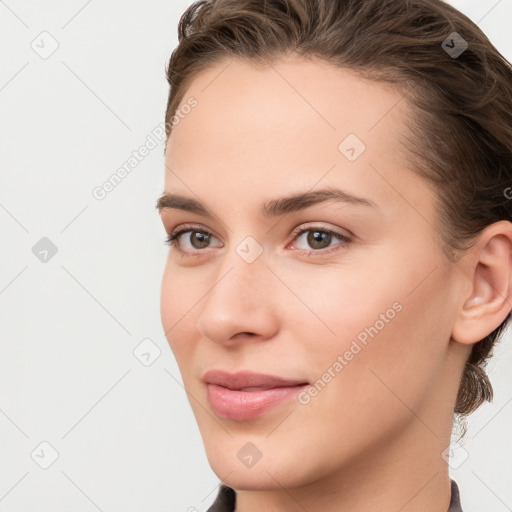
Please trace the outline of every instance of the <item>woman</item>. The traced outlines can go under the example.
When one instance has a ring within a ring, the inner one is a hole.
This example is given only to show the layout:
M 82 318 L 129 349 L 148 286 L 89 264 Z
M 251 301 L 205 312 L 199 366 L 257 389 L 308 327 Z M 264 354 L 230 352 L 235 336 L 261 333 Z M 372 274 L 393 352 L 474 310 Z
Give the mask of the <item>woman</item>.
M 162 283 L 161 310 L 163 326 L 179 367 L 212 469 L 224 484 L 209 511 L 351 511 L 461 511 L 457 485 L 448 475 L 451 427 L 492 397 L 492 388 L 483 368 L 510 317 L 512 208 L 507 191 L 512 181 L 512 73 L 508 63 L 472 21 L 441 0 L 218 0 L 197 2 L 184 12 L 179 25 L 180 42 L 169 61 L 165 190 L 157 205 L 171 245 Z

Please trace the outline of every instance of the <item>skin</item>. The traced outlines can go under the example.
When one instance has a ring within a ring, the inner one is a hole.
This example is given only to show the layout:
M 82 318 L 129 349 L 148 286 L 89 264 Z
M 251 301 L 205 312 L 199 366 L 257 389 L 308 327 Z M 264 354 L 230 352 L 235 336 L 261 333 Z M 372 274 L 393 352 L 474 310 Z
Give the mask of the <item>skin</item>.
M 457 262 L 450 262 L 441 251 L 436 232 L 435 192 L 406 166 L 406 150 L 397 142 L 410 108 L 392 88 L 361 79 L 355 72 L 293 55 L 261 68 L 244 61 L 224 60 L 195 76 L 182 102 L 194 95 L 199 104 L 172 129 L 166 152 L 165 191 L 196 198 L 215 214 L 214 218 L 166 207 L 159 212 L 168 234 L 187 223 L 213 234 L 206 249 L 191 243 L 190 231 L 179 238 L 181 246 L 171 245 L 162 281 L 161 312 L 163 325 L 180 370 L 211 467 L 221 480 L 237 490 L 237 511 L 316 511 L 447 512 L 450 499 L 449 467 L 441 455 L 449 444 L 455 401 L 463 366 L 472 346 L 499 325 L 510 310 L 512 224 L 504 221 L 489 226 Z M 253 421 L 233 421 L 218 417 L 208 403 L 203 376 L 208 369 L 247 370 L 316 382 L 365 328 L 373 325 L 396 302 L 403 307 L 307 405 L 292 399 Z M 376 207 L 330 201 L 276 218 L 263 218 L 258 211 L 262 202 L 297 192 L 316 190 L 332 185 L 375 202 Z M 333 230 L 353 239 L 347 244 L 334 237 L 316 245 L 308 244 L 308 232 L 295 239 L 291 232 L 300 226 Z M 337 148 L 349 133 L 356 134 L 367 148 L 351 163 Z M 249 264 L 235 250 L 248 235 L 256 239 L 264 252 Z M 247 442 L 253 443 L 263 456 L 253 467 L 246 467 L 236 455 Z

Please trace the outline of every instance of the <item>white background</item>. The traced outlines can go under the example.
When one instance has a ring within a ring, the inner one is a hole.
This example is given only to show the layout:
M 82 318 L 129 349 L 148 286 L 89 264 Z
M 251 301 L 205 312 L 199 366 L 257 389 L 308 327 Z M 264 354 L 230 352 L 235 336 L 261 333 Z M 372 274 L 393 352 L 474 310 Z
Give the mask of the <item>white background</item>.
M 189 0 L 141 2 L 82 0 L 45 2 L 8 0 L 0 2 L 0 177 L 1 266 L 0 275 L 1 354 L 0 359 L 0 512 L 125 511 L 169 511 L 206 510 L 216 496 L 218 479 L 208 465 L 202 441 L 183 388 L 178 370 L 162 331 L 159 308 L 160 282 L 167 250 L 154 202 L 163 189 L 163 140 L 101 201 L 91 191 L 104 183 L 163 122 L 168 90 L 164 69 L 177 40 L 177 23 Z M 496 395 L 493 405 L 486 405 L 471 417 L 464 448 L 469 456 L 451 475 L 459 484 L 464 512 L 512 510 L 512 342 L 506 337 L 489 368 Z M 451 2 L 472 18 L 506 57 L 512 61 L 512 0 Z M 43 263 L 32 252 L 33 246 L 45 236 L 57 247 L 57 253 Z M 161 354 L 149 367 L 133 356 L 135 346 L 149 337 L 152 354 Z M 31 45 L 48 52 L 58 42 L 58 48 L 49 58 L 41 58 Z M 51 462 L 52 449 L 41 443 L 48 442 L 59 456 L 46 470 L 39 465 Z

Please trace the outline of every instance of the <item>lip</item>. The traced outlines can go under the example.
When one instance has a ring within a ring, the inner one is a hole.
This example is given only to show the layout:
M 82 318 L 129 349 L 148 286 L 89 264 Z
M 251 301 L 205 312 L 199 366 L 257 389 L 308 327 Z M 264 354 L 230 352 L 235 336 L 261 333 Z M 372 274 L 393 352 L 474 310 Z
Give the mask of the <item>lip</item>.
M 288 387 L 300 384 L 307 384 L 307 381 L 303 379 L 286 379 L 276 376 L 265 374 L 255 373 L 248 371 L 242 371 L 235 373 L 231 373 L 220 370 L 210 370 L 203 376 L 203 381 L 209 384 L 214 384 L 228 388 L 232 390 L 239 390 L 250 387 L 258 387 L 268 389 L 279 387 Z
M 208 400 L 213 410 L 221 417 L 228 419 L 242 421 L 257 418 L 276 406 L 292 398 L 310 384 L 305 381 L 294 379 L 286 379 L 271 375 L 254 373 L 245 371 L 232 374 L 221 370 L 211 370 L 204 375 L 203 380 L 207 386 Z

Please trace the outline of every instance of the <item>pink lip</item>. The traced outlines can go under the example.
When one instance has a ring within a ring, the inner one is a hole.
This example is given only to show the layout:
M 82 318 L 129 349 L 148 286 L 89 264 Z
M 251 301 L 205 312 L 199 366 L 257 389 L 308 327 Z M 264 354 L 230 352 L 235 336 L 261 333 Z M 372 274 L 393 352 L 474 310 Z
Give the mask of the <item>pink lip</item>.
M 309 384 L 303 380 L 295 380 L 285 379 L 271 375 L 257 374 L 249 372 L 240 372 L 233 374 L 217 370 L 211 370 L 206 373 L 203 378 L 207 385 L 208 399 L 211 406 L 218 415 L 225 418 L 235 420 L 246 420 L 259 417 L 273 407 L 293 397 Z

